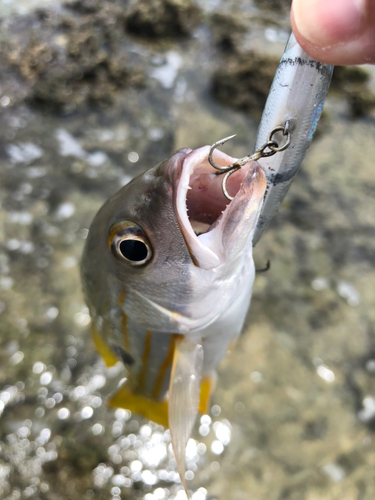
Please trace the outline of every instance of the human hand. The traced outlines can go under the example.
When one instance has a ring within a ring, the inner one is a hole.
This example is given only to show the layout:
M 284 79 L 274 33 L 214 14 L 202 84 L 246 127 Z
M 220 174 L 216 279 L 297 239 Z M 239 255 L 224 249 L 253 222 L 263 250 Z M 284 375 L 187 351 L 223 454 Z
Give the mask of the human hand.
M 339 65 L 375 63 L 375 0 L 293 0 L 291 15 L 291 21 L 294 34 L 299 44 L 311 57 L 322 62 Z

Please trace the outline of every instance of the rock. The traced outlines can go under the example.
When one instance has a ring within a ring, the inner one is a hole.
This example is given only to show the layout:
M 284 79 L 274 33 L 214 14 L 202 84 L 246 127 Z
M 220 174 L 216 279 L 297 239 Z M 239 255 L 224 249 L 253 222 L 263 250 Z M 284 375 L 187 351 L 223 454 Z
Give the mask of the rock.
M 126 23 L 128 32 L 138 36 L 148 37 L 152 38 L 165 37 L 185 36 L 189 34 L 198 23 L 200 18 L 200 10 L 193 0 L 140 0 L 131 7 Z
M 243 55 L 236 55 L 228 56 L 225 60 L 215 72 L 213 76 L 212 87 L 212 91 L 215 97 L 221 102 L 227 105 L 248 113 L 254 113 L 259 116 L 265 104 L 268 94 L 279 60 L 268 56 L 264 56 L 254 52 Z
M 3 66 L 10 66 L 27 87 L 27 99 L 30 103 L 42 105 L 48 109 L 68 112 L 73 111 L 79 106 L 88 102 L 107 103 L 112 102 L 114 92 L 122 88 L 142 85 L 144 77 L 140 64 L 131 62 L 129 56 L 124 52 L 122 45 L 126 39 L 124 28 L 125 12 L 120 6 L 110 2 L 97 3 L 86 2 L 82 6 L 70 5 L 68 10 L 58 14 L 47 10 L 39 10 L 37 15 L 28 17 L 21 34 L 2 43 L 1 57 Z
M 255 0 L 255 3 L 261 8 L 270 10 L 274 12 L 283 13 L 288 13 L 290 12 L 291 0 Z
M 237 52 L 239 47 L 243 41 L 244 34 L 249 30 L 243 18 L 238 14 L 230 14 L 219 12 L 215 12 L 210 18 L 210 25 L 215 41 L 219 48 L 225 52 Z
M 375 94 L 368 85 L 370 78 L 370 73 L 366 68 L 355 66 L 342 67 L 335 67 L 332 80 L 332 90 L 342 95 L 346 98 L 349 105 L 349 109 L 352 117 L 355 118 L 368 114 L 375 108 Z

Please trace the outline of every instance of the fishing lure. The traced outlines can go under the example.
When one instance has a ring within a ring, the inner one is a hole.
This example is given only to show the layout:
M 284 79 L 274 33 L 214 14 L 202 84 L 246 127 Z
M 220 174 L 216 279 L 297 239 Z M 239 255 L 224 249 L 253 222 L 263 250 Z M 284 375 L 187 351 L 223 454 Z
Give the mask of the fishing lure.
M 319 62 L 313 59 L 300 47 L 292 33 L 289 39 L 274 78 L 262 116 L 255 145 L 255 151 L 266 143 L 270 132 L 279 126 L 287 123 L 291 138 L 290 146 L 274 156 L 263 157 L 261 164 L 267 179 L 267 189 L 254 237 L 254 245 L 258 242 L 261 236 L 278 209 L 298 171 L 313 137 L 321 115 L 330 84 L 333 72 L 333 66 Z M 272 137 L 278 142 L 282 138 L 283 130 L 278 138 L 276 134 Z
M 262 159 L 261 164 L 267 178 L 267 187 L 264 201 L 252 243 L 256 244 L 277 211 L 300 167 L 314 134 L 321 115 L 332 77 L 334 67 L 314 60 L 303 51 L 292 33 L 289 38 L 283 55 L 271 86 L 258 131 L 254 153 L 238 160 L 231 164 L 220 168 L 210 159 L 211 165 L 224 175 L 222 186 L 224 195 L 230 200 L 231 199 L 226 190 L 226 184 L 228 177 L 248 161 Z M 233 135 L 215 143 L 211 148 L 211 152 L 235 136 Z
M 296 107 L 290 112 L 284 98 L 273 106 L 285 110 L 273 115 L 268 102 L 257 140 L 263 141 L 265 127 L 269 126 L 267 136 L 254 155 L 237 160 L 216 149 L 219 143 L 194 150 L 182 149 L 130 182 L 106 202 L 95 217 L 86 241 L 81 268 L 84 293 L 90 311 L 94 341 L 108 367 L 121 360 L 128 369 L 128 379 L 111 398 L 109 404 L 116 407 L 123 407 L 170 428 L 172 443 L 182 484 L 187 492 L 185 477 L 185 450 L 198 410 L 206 414 L 215 381 L 215 370 L 231 342 L 240 334 L 250 301 L 255 272 L 252 251 L 255 239 L 264 228 L 264 221 L 259 225 L 260 215 L 267 223 L 271 215 L 267 203 L 271 202 L 273 209 L 280 200 L 290 179 L 279 182 L 277 175 L 290 174 L 284 155 L 292 148 L 293 171 L 311 137 L 311 125 L 300 124 Z M 283 56 L 276 79 L 288 68 L 304 74 L 307 67 L 320 75 L 316 61 L 291 63 Z M 315 121 L 321 111 L 323 79 L 316 78 L 311 92 L 318 96 Z M 268 155 L 284 158 L 283 162 L 261 164 L 255 160 L 274 161 Z M 274 138 L 281 131 L 284 144 Z M 295 76 L 289 79 L 294 90 Z M 285 189 L 280 194 L 279 184 Z

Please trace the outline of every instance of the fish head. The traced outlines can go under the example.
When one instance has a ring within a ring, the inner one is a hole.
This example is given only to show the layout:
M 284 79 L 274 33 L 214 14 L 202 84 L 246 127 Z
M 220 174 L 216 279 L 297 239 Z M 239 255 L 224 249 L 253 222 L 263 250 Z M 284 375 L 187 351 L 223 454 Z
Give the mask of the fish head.
M 117 303 L 121 293 L 125 290 L 127 302 L 132 301 L 131 307 L 139 313 L 139 320 L 148 323 L 153 322 L 153 329 L 158 327 L 158 313 L 151 314 L 146 322 L 146 316 L 150 312 L 146 302 L 153 302 L 168 310 L 172 295 L 179 296 L 182 292 L 179 284 L 187 282 L 188 267 L 192 263 L 173 210 L 173 195 L 175 171 L 181 163 L 190 150 L 183 149 L 178 151 L 172 156 L 135 178 L 117 192 L 100 208 L 91 225 L 86 241 L 81 264 L 82 282 L 86 300 L 90 308 L 91 316 L 104 316 L 109 305 Z
M 82 272 L 85 294 L 91 310 L 98 309 L 98 304 L 117 301 L 122 289 L 126 290 L 127 306 L 144 327 L 168 332 L 183 333 L 202 328 L 213 320 L 218 314 L 214 307 L 207 313 L 207 307 L 196 307 L 197 303 L 210 300 L 211 290 L 219 288 L 211 286 L 217 275 L 221 276 L 240 258 L 245 248 L 251 246 L 251 237 L 254 231 L 266 188 L 266 180 L 262 169 L 257 162 L 249 162 L 228 178 L 227 189 L 234 198 L 230 203 L 225 197 L 221 188 L 222 179 L 208 162 L 209 145 L 195 150 L 181 149 L 169 158 L 131 181 L 106 202 L 95 217 L 89 232 L 82 261 Z M 218 165 L 227 165 L 236 159 L 215 150 L 214 159 Z

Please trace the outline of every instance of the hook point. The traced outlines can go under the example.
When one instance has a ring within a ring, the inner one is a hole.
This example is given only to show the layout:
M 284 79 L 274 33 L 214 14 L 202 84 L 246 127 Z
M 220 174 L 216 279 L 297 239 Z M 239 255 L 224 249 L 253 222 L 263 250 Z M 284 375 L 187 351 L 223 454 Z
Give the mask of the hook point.
M 227 137 L 221 140 L 220 142 L 223 144 L 235 137 L 238 134 L 234 134 L 232 135 Z

